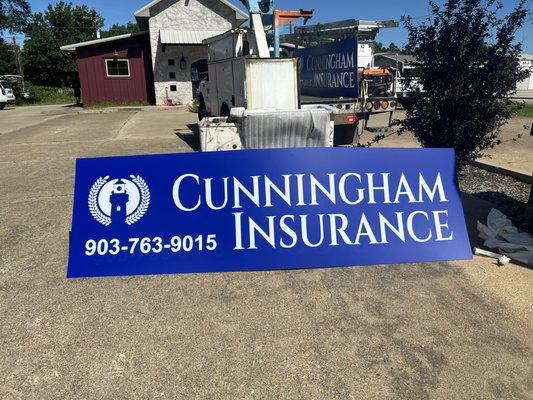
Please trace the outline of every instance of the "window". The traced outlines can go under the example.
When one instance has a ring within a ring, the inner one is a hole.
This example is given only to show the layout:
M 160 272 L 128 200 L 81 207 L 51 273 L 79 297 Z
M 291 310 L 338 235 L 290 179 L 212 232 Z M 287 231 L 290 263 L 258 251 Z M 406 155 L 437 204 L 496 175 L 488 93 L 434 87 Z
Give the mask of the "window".
M 111 77 L 118 76 L 130 77 L 129 64 L 129 60 L 125 59 L 106 59 L 107 76 Z
M 170 91 L 172 92 L 176 92 L 177 90 L 177 86 L 175 85 L 170 85 Z
M 176 73 L 174 72 L 170 72 L 169 75 L 169 79 L 174 80 L 176 79 Z
M 175 60 L 173 59 L 168 59 L 168 65 L 170 66 L 174 66 L 175 64 Z

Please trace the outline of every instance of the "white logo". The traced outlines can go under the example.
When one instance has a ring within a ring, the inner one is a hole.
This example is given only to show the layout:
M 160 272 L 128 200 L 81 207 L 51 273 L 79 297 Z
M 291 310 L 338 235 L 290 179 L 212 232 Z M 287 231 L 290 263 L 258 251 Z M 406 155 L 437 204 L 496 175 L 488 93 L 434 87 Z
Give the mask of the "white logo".
M 88 205 L 91 215 L 100 223 L 106 226 L 113 224 L 124 224 L 132 225 L 143 217 L 148 208 L 150 200 L 150 194 L 149 189 L 145 181 L 139 176 L 130 175 L 130 179 L 121 178 L 109 180 L 109 176 L 102 177 L 98 178 L 92 186 L 88 198 Z

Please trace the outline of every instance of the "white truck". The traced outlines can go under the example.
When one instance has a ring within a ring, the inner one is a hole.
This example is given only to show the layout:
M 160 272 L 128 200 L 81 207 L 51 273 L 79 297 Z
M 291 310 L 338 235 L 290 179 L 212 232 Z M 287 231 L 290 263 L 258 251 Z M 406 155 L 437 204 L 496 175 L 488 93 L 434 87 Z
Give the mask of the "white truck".
M 262 109 L 295 110 L 299 107 L 298 90 L 298 58 L 265 58 L 259 57 L 254 35 L 246 29 L 235 29 L 204 41 L 208 46 L 208 78 L 199 83 L 199 120 L 208 115 L 229 117 L 231 108 L 242 107 L 249 109 Z
M 3 110 L 9 103 L 13 103 L 17 100 L 14 94 L 13 88 L 10 82 L 5 78 L 1 76 L 0 77 L 0 110 Z
M 354 143 L 364 130 L 371 115 L 389 112 L 389 124 L 397 103 L 393 76 L 387 68 L 373 68 L 372 63 L 373 52 L 372 41 L 380 28 L 398 26 L 392 21 L 368 21 L 350 20 L 321 25 L 298 27 L 294 34 L 282 37 L 293 42 L 316 42 L 315 36 L 326 37 L 322 31 L 317 33 L 317 29 L 326 29 L 328 37 L 337 38 L 351 34 L 351 38 L 326 44 L 299 49 L 285 45 L 285 53 L 293 57 L 272 59 L 260 20 L 253 23 L 254 29 L 236 29 L 203 42 L 208 45 L 208 78 L 200 83 L 198 92 L 199 104 L 198 114 L 199 120 L 211 116 L 229 116 L 232 108 L 258 109 L 267 108 L 282 110 L 314 110 L 321 109 L 328 112 L 334 123 L 334 145 L 348 145 Z M 352 62 L 338 63 L 332 67 L 331 61 L 339 56 Z M 342 88 L 342 79 L 351 86 Z M 261 55 L 261 46 L 265 47 Z
M 252 14 L 255 33 L 248 29 L 235 29 L 204 41 L 208 46 L 208 79 L 201 82 L 198 89 L 199 95 L 200 142 L 202 151 L 240 149 L 240 148 L 329 147 L 333 146 L 333 136 L 334 124 L 329 111 L 318 107 L 300 108 L 298 62 L 298 58 L 271 58 L 264 33 L 259 14 Z

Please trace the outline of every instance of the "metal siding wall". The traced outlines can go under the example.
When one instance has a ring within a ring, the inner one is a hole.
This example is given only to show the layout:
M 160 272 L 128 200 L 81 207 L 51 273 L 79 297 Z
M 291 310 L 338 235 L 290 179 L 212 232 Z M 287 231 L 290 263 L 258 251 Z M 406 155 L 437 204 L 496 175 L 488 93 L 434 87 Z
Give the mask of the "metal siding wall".
M 149 48 L 148 35 L 145 35 L 79 48 L 77 52 L 82 98 L 85 105 L 110 102 L 117 103 L 146 102 L 150 100 L 146 88 L 146 72 L 145 63 L 150 61 L 143 58 Z M 128 58 L 130 66 L 130 78 L 110 78 L 106 76 L 105 58 Z

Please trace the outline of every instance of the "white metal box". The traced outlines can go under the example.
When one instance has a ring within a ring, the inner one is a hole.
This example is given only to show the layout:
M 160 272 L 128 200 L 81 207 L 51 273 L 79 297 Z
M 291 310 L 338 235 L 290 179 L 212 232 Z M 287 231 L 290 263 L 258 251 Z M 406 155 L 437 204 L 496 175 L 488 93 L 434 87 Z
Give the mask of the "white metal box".
M 205 118 L 199 123 L 200 137 L 200 143 L 201 151 L 237 150 L 242 148 L 242 145 L 239 133 L 239 128 L 237 124 L 227 122 L 227 118 L 223 117 L 211 117 L 209 118 Z
M 299 109 L 298 74 L 298 59 L 294 58 L 274 59 L 268 59 L 239 57 L 215 62 L 208 63 L 209 79 L 209 93 L 204 96 L 209 112 L 213 115 L 221 115 L 235 107 L 243 107 L 250 110 L 259 109 L 281 110 L 286 111 Z
M 245 58 L 246 92 L 246 106 L 247 110 L 264 109 L 281 110 L 286 111 L 299 109 L 298 58 L 283 58 L 261 59 Z

